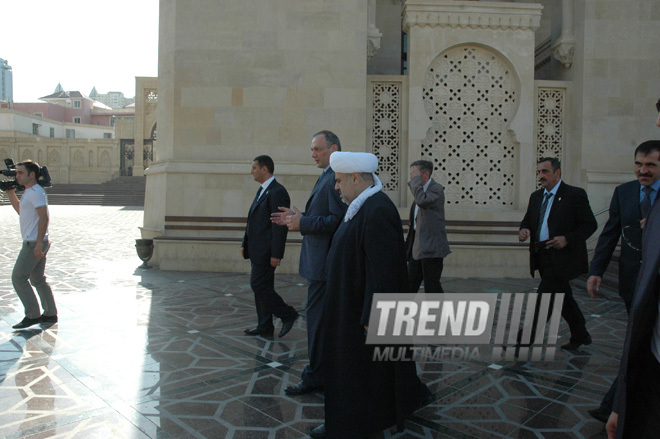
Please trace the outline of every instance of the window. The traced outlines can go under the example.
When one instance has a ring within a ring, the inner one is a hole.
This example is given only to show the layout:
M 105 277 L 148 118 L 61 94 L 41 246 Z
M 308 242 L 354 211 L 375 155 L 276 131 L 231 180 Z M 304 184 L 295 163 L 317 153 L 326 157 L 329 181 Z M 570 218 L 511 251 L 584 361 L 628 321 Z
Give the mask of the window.
M 32 133 L 36 135 L 40 134 L 39 133 L 39 124 L 35 123 L 33 123 L 32 126 Z
M 73 129 L 66 129 L 66 138 L 75 138 L 75 130 Z
M 77 100 L 73 102 L 74 109 L 75 108 L 81 108 L 81 101 L 79 100 Z
M 110 139 L 112 138 L 112 134 L 110 133 L 103 133 L 103 138 L 106 139 Z
M 50 137 L 53 138 L 55 137 L 55 130 L 52 126 L 50 129 Z
M 74 117 L 73 120 L 74 123 L 76 123 L 80 124 L 81 122 L 81 118 L 79 117 Z

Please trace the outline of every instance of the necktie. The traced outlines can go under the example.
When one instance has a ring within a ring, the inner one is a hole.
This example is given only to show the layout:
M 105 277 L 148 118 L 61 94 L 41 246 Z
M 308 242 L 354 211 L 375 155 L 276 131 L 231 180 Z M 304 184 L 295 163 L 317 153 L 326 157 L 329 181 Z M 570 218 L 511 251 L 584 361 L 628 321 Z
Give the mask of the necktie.
M 644 198 L 640 204 L 640 206 L 641 214 L 642 218 L 647 218 L 648 215 L 652 207 L 650 199 L 650 195 L 653 190 L 654 189 L 649 186 L 645 186 L 641 189 L 644 193 Z
M 543 225 L 544 219 L 548 204 L 548 202 L 550 198 L 553 194 L 548 192 L 549 193 L 546 193 L 540 209 L 537 230 L 537 239 L 538 241 L 540 235 L 541 229 Z
M 259 198 L 263 188 L 260 186 L 257 192 L 250 209 L 250 213 L 255 206 Z

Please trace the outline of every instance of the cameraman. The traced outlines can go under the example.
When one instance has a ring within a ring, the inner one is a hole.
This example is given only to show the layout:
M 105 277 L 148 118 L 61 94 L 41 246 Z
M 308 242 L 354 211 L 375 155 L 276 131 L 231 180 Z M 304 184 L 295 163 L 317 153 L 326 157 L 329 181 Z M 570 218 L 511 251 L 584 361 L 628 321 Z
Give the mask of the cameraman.
M 13 285 L 25 309 L 25 318 L 19 323 L 13 326 L 14 329 L 23 329 L 39 323 L 57 323 L 57 311 L 51 288 L 47 282 L 44 273 L 47 252 L 49 247 L 48 236 L 48 225 L 49 221 L 47 201 L 47 196 L 44 189 L 37 182 L 40 171 L 39 165 L 31 160 L 27 160 L 16 165 L 16 179 L 19 184 L 24 186 L 25 190 L 19 203 L 14 188 L 5 190 L 13 207 L 19 215 L 20 226 L 23 244 L 15 264 L 12 275 Z M 40 298 L 44 313 L 40 316 L 40 309 L 32 287 L 35 287 Z

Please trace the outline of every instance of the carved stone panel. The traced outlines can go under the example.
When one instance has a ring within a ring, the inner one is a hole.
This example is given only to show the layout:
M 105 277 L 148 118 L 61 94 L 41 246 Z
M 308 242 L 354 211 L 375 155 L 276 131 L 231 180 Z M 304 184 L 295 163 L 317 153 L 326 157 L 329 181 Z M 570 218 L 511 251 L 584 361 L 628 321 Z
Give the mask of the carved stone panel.
M 554 157 L 562 160 L 564 147 L 564 126 L 565 110 L 566 88 L 537 87 L 537 109 L 536 132 L 536 139 L 537 149 L 536 154 L 537 160 L 543 157 Z
M 394 191 L 399 189 L 400 142 L 401 134 L 401 105 L 402 83 L 384 82 L 382 83 L 373 83 L 372 100 L 372 143 L 373 153 L 379 158 L 379 170 L 378 174 L 383 184 L 383 189 L 387 191 Z
M 432 62 L 427 71 L 423 93 L 424 105 L 432 126 L 422 144 L 422 157 L 433 162 L 437 173 L 436 179 L 445 185 L 446 203 L 470 206 L 513 206 L 516 162 L 514 139 L 508 131 L 509 125 L 517 110 L 520 85 L 517 76 L 506 60 L 498 53 L 485 47 L 473 45 L 461 45 L 449 49 L 441 54 Z

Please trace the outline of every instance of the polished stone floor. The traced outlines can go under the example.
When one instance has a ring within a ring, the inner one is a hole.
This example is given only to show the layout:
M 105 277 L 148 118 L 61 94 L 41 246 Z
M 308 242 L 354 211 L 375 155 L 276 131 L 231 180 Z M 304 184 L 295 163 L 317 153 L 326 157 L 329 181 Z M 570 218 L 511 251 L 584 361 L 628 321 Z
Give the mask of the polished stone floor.
M 194 273 L 139 269 L 134 244 L 143 213 L 139 208 L 51 206 L 51 249 L 46 270 L 59 307 L 59 324 L 15 332 L 10 328 L 24 316 L 10 283 L 11 271 L 19 245 L 18 220 L 9 206 L 0 207 L 0 432 L 1 438 L 304 438 L 308 429 L 322 422 L 324 415 L 323 394 L 313 394 L 295 398 L 284 395 L 284 387 L 297 382 L 306 361 L 306 338 L 302 318 L 283 340 L 244 336 L 243 329 L 254 323 L 253 299 L 246 273 Z M 590 418 L 586 411 L 597 406 L 617 371 L 626 319 L 623 304 L 612 296 L 592 300 L 582 291 L 576 293 L 595 343 L 574 353 L 558 352 L 555 362 L 485 361 L 418 362 L 420 375 L 438 398 L 436 402 L 416 412 L 404 432 L 387 431 L 376 437 L 393 438 L 605 438 L 602 424 Z M 442 280 L 446 292 L 531 292 L 538 282 L 530 279 L 450 279 Z M 293 275 L 276 275 L 277 290 L 291 304 L 302 311 L 306 292 L 303 280 Z M 560 343 L 566 341 L 567 326 L 562 322 Z

